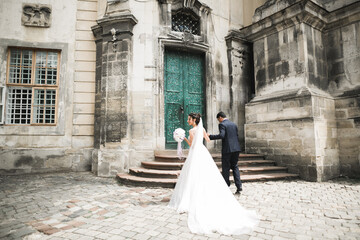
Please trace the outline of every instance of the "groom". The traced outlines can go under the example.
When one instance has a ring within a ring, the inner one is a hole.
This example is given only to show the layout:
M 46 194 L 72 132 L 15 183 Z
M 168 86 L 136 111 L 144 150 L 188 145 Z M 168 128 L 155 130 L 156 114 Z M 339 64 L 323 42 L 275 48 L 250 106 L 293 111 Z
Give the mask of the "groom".
M 222 174 L 228 186 L 230 186 L 229 173 L 230 169 L 232 169 L 234 178 L 235 184 L 237 188 L 235 194 L 240 194 L 240 191 L 242 191 L 242 184 L 240 178 L 240 174 L 238 166 L 238 162 L 240 149 L 240 146 L 238 138 L 238 129 L 235 123 L 228 120 L 223 112 L 219 112 L 216 117 L 219 122 L 219 135 L 212 135 L 208 134 L 210 139 L 211 140 L 222 139 Z

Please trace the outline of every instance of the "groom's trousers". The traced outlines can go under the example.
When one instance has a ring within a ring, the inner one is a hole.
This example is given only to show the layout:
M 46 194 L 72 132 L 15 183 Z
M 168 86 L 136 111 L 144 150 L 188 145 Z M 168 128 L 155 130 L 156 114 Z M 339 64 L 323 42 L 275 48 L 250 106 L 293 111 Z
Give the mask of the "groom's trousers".
M 230 182 L 229 177 L 230 173 L 230 169 L 232 169 L 233 173 L 234 181 L 236 186 L 238 190 L 241 190 L 242 188 L 242 183 L 240 179 L 240 174 L 238 166 L 239 154 L 239 152 L 234 152 L 230 153 L 222 153 L 222 173 L 223 177 L 226 182 L 228 186 L 230 186 Z

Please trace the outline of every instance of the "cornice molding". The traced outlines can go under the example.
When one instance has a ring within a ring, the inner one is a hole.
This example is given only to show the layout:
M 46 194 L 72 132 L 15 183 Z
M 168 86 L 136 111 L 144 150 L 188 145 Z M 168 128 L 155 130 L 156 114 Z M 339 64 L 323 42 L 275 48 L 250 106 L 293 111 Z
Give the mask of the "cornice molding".
M 308 25 L 320 31 L 326 31 L 344 23 L 350 23 L 360 20 L 360 2 L 353 3 L 348 6 L 339 9 L 332 12 L 329 12 L 320 6 L 309 0 L 302 0 L 288 7 L 258 21 L 247 27 L 240 29 L 236 35 L 251 42 L 292 26 L 303 23 Z
M 133 14 L 119 14 L 117 15 L 105 16 L 101 19 L 97 20 L 97 25 L 96 25 L 91 28 L 96 39 L 97 40 L 107 37 L 107 38 L 111 37 L 110 29 L 114 28 L 116 31 L 116 35 L 120 35 L 127 34 L 131 36 L 133 35 L 132 30 L 133 32 L 133 28 L 137 23 L 138 21 Z

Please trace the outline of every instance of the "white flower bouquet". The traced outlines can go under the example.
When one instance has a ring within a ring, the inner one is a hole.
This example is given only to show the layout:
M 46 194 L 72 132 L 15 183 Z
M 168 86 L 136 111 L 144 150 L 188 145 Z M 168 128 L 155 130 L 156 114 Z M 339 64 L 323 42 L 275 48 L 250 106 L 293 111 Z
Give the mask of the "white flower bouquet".
M 184 140 L 185 136 L 185 130 L 181 128 L 177 128 L 173 133 L 173 137 L 176 142 L 178 142 L 177 151 L 178 158 L 180 159 L 184 158 L 182 150 L 181 143 Z
M 180 141 L 180 143 L 184 140 L 185 136 L 185 130 L 181 128 L 177 128 L 173 133 L 173 137 L 175 141 L 179 143 Z

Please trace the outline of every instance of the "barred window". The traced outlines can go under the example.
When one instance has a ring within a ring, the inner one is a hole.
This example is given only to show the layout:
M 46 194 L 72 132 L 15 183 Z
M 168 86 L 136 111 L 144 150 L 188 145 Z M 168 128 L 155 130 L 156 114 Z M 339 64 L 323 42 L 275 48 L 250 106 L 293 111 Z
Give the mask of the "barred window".
M 58 83 L 58 73 L 60 54 L 58 51 L 50 50 L 25 49 L 17 48 L 10 48 L 8 55 L 8 67 L 7 90 L 6 119 L 6 124 L 22 124 L 45 125 L 52 125 L 56 124 L 56 114 Z
M 189 32 L 195 35 L 200 35 L 200 18 L 197 16 L 192 12 L 188 10 L 181 9 L 181 10 L 172 13 L 172 29 L 173 31 L 182 32 Z

